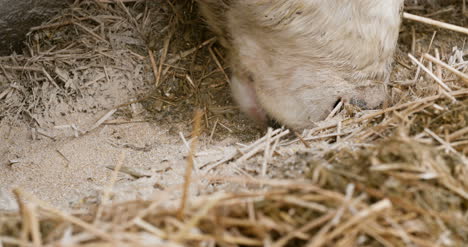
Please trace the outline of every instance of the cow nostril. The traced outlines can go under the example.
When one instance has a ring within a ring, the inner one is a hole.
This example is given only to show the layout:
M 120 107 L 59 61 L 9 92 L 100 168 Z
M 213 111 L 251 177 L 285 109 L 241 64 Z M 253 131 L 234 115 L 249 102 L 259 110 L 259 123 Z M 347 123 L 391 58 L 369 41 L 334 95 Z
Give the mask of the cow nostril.
M 333 105 L 333 108 L 331 109 L 335 109 L 342 100 L 341 98 L 338 98 Z
M 280 123 L 273 118 L 272 118 L 269 116 L 267 116 L 267 126 L 275 129 L 281 128 L 283 126 Z

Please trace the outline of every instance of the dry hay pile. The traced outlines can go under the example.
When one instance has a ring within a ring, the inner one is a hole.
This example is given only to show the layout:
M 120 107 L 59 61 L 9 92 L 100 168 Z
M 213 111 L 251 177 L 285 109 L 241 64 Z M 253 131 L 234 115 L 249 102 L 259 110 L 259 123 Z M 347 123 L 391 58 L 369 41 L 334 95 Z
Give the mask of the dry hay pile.
M 49 124 L 47 114 L 60 114 L 79 104 L 84 107 L 74 112 L 96 111 L 114 105 L 110 111 L 85 130 L 70 126 L 74 135 L 82 135 L 108 124 L 119 124 L 110 117 L 135 121 L 133 105 L 139 101 L 149 113 L 137 121 L 186 122 L 186 134 L 193 125 L 192 138 L 186 145 L 191 150 L 187 158 L 187 167 L 196 165 L 194 174 L 187 173 L 183 184 L 166 188 L 151 199 L 112 203 L 112 190 L 119 172 L 139 175 L 124 169 L 124 157 L 120 157 L 99 203 L 90 209 L 70 212 L 58 210 L 21 189 L 14 191 L 21 212 L 3 212 L 0 216 L 0 246 L 125 246 L 149 245 L 154 246 L 466 246 L 468 239 L 468 71 L 466 36 L 449 30 L 450 26 L 440 28 L 408 21 L 403 24 L 391 89 L 391 106 L 379 111 L 363 111 L 348 105 L 343 106 L 315 128 L 295 137 L 284 129 L 270 130 L 261 138 L 245 134 L 242 126 L 235 130 L 224 128 L 231 133 L 245 136 L 252 144 L 239 146 L 213 163 L 197 164 L 198 157 L 211 154 L 196 151 L 204 138 L 211 140 L 218 122 L 214 116 L 223 115 L 225 121 L 239 121 L 228 100 L 222 50 L 213 44 L 213 39 L 197 26 L 196 8 L 192 2 L 148 1 L 143 3 L 111 4 L 83 1 L 32 32 L 25 55 L 0 58 L 0 80 L 9 82 L 0 86 L 0 118 L 4 121 L 27 121 L 41 126 Z M 125 105 L 106 101 L 77 103 L 87 95 L 113 93 L 105 90 L 111 74 L 118 83 L 143 82 Z M 412 13 L 437 19 L 463 27 L 468 23 L 458 3 L 437 10 L 413 4 L 406 9 Z M 192 195 L 187 191 L 200 182 L 214 187 L 213 192 Z M 131 70 L 134 77 L 116 79 L 118 74 L 113 70 Z M 216 170 L 228 166 L 238 176 L 229 176 Z M 202 108 L 203 116 L 198 112 L 192 122 L 191 115 L 194 108 Z M 38 135 L 52 135 L 38 130 Z M 182 191 L 182 198 L 172 196 Z M 142 90 L 155 89 L 142 95 Z

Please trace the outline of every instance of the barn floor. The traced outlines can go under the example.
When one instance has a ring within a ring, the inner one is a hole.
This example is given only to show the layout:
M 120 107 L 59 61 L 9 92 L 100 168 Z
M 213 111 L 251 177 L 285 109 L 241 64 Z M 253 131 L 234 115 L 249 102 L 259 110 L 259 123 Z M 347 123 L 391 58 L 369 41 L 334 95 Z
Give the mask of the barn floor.
M 101 203 L 115 203 L 136 200 L 154 200 L 170 190 L 169 198 L 175 203 L 181 194 L 190 146 L 194 111 L 200 108 L 203 112 L 201 134 L 195 147 L 194 171 L 190 191 L 193 198 L 211 194 L 216 191 L 247 192 L 253 187 L 240 183 L 215 182 L 203 178 L 241 177 L 248 178 L 311 180 L 328 188 L 346 188 L 345 182 L 334 181 L 334 176 L 354 177 L 361 182 L 383 179 L 362 174 L 350 167 L 329 167 L 353 156 L 357 162 L 364 156 L 380 155 L 382 142 L 399 152 L 402 146 L 391 141 L 425 146 L 415 150 L 438 150 L 451 155 L 454 164 L 466 164 L 460 171 L 468 172 L 466 156 L 468 152 L 466 131 L 453 136 L 457 131 L 466 129 L 468 118 L 467 84 L 447 71 L 439 71 L 435 64 L 430 65 L 452 90 L 442 97 L 437 83 L 424 72 L 419 72 L 406 54 L 439 53 L 442 60 L 464 72 L 468 70 L 466 36 L 406 20 L 402 28 L 391 88 L 391 103 L 394 110 L 364 111 L 347 106 L 328 120 L 318 123 L 317 128 L 300 133 L 304 140 L 298 140 L 295 134 L 283 129 L 266 131 L 259 129 L 240 113 L 230 98 L 227 78 L 228 68 L 223 67 L 223 52 L 196 14 L 196 7 L 191 0 L 172 5 L 170 1 L 156 0 L 143 3 L 104 5 L 83 1 L 37 28 L 30 34 L 24 54 L 0 57 L 0 211 L 6 212 L 19 209 L 13 189 L 30 193 L 42 201 L 64 211 L 81 212 L 94 208 Z M 450 6 L 438 11 L 409 6 L 408 11 L 463 26 L 468 24 L 456 7 Z M 454 198 L 450 205 L 466 205 L 468 184 L 457 176 L 452 188 L 441 182 L 445 195 Z M 393 188 L 399 179 L 417 181 L 415 177 L 405 177 L 421 172 L 420 168 L 408 171 L 390 171 L 380 167 L 390 178 L 384 184 Z M 453 141 L 453 146 L 438 142 L 442 134 L 447 142 Z M 420 80 L 412 80 L 417 72 Z

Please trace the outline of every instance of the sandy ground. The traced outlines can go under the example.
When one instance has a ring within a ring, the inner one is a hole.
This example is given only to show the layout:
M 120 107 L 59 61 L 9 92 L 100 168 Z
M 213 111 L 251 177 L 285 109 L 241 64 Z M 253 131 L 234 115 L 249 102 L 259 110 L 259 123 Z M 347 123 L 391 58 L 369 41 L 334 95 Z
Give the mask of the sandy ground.
M 140 123 L 123 126 L 106 126 L 79 138 L 58 136 L 53 140 L 43 137 L 32 141 L 30 128 L 24 126 L 2 127 L 2 138 L 9 141 L 2 143 L 1 149 L 8 159 L 0 168 L 2 179 L 0 183 L 2 190 L 0 205 L 1 209 L 15 209 L 15 204 L 9 191 L 13 188 L 21 188 L 56 206 L 63 208 L 77 206 L 82 202 L 82 198 L 93 200 L 109 179 L 112 172 L 108 167 L 116 165 L 121 154 L 125 155 L 125 166 L 140 169 L 142 174 L 148 174 L 152 177 L 143 177 L 137 180 L 125 175 L 120 176 L 116 185 L 122 193 L 122 197 L 129 199 L 143 199 L 158 190 L 158 184 L 167 185 L 180 182 L 180 175 L 183 170 L 184 145 L 176 136 L 167 135 L 167 130 L 154 124 L 146 123 Z
M 182 124 L 167 125 L 143 121 L 142 122 L 111 125 L 105 125 L 78 137 L 73 136 L 73 131 L 68 128 L 62 129 L 47 129 L 43 130 L 49 137 L 39 134 L 34 134 L 34 129 L 23 124 L 14 125 L 2 124 L 0 130 L 0 135 L 3 140 L 0 145 L 0 152 L 4 158 L 0 167 L 1 181 L 0 208 L 6 210 L 16 209 L 16 204 L 10 191 L 14 188 L 21 188 L 36 195 L 41 199 L 61 208 L 79 207 L 81 203 L 96 202 L 99 193 L 105 186 L 112 173 L 112 168 L 116 166 L 123 154 L 124 159 L 123 166 L 133 170 L 129 173 L 137 173 L 137 178 L 127 174 L 121 173 L 115 186 L 119 199 L 144 199 L 154 194 L 168 186 L 181 183 L 185 165 L 185 157 L 188 150 L 178 133 L 188 136 L 190 129 Z M 198 159 L 201 165 L 213 159 L 219 159 L 219 154 L 224 155 L 225 147 L 234 145 L 240 139 L 233 136 L 226 135 L 219 141 L 208 143 L 210 138 L 203 138 L 201 145 L 210 155 Z M 79 128 L 93 125 L 105 112 L 100 114 L 82 114 L 74 120 L 67 118 L 68 124 L 72 123 Z M 61 122 L 60 116 L 55 122 Z M 185 133 L 177 130 L 186 129 Z
M 111 124 L 104 124 L 93 130 L 83 134 L 73 128 L 81 130 L 90 128 L 109 111 L 98 111 L 94 113 L 81 113 L 70 110 L 70 105 L 63 106 L 67 114 L 49 113 L 47 117 L 37 117 L 46 122 L 49 128 L 33 128 L 21 122 L 13 124 L 2 122 L 0 129 L 0 152 L 3 158 L 0 168 L 0 210 L 13 210 L 17 208 L 11 189 L 18 188 L 31 192 L 42 200 L 62 209 L 78 208 L 99 202 L 100 194 L 109 182 L 114 167 L 121 161 L 123 168 L 114 186 L 115 201 L 138 199 L 147 199 L 152 196 L 157 196 L 157 192 L 170 186 L 182 183 L 188 149 L 181 136 L 185 139 L 190 139 L 190 126 L 186 123 L 163 123 L 167 121 L 147 121 L 137 117 L 121 117 L 110 116 Z M 235 143 L 241 140 L 243 136 L 215 130 L 211 133 L 205 133 L 200 144 L 201 149 L 196 162 L 200 166 L 224 157 L 227 152 L 235 150 Z M 129 94 L 134 88 L 129 89 L 117 81 L 106 84 L 106 90 L 112 89 L 113 94 L 96 94 L 79 102 L 99 102 L 104 108 L 126 103 L 130 100 Z M 85 103 L 73 102 L 73 108 L 90 107 Z M 151 114 L 142 109 L 141 104 L 135 103 L 133 108 L 140 109 L 140 114 Z M 138 80 L 131 84 L 137 87 Z M 245 127 L 255 129 L 253 125 Z M 64 110 L 58 107 L 57 111 Z

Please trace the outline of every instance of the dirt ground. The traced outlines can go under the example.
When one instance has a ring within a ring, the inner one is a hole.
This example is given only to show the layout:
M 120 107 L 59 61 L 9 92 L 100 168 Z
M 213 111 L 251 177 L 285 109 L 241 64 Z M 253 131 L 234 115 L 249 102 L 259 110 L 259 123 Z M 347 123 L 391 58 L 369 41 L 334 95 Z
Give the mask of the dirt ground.
M 268 133 L 251 124 L 237 109 L 230 98 L 225 71 L 217 63 L 223 64 L 222 50 L 211 42 L 212 35 L 204 29 L 192 3 L 171 5 L 166 1 L 152 1 L 150 3 L 124 7 L 118 5 L 105 7 L 85 2 L 66 10 L 48 23 L 42 25 L 31 34 L 26 54 L 0 57 L 2 114 L 0 118 L 0 210 L 14 210 L 18 208 L 11 189 L 20 188 L 61 209 L 80 209 L 100 202 L 102 193 L 109 183 L 114 168 L 121 163 L 122 167 L 112 189 L 114 202 L 158 197 L 160 191 L 182 185 L 189 145 L 193 111 L 198 107 L 204 110 L 203 133 L 198 143 L 196 157 L 196 175 L 235 175 L 281 177 L 298 177 L 308 172 L 308 168 L 296 162 L 298 153 L 329 150 L 337 135 L 317 139 L 309 149 L 283 130 L 274 134 L 282 133 L 282 138 L 275 155 L 265 162 L 262 149 L 260 157 L 254 157 L 245 162 L 226 162 L 236 155 L 240 155 L 246 146 Z M 402 30 L 399 56 L 412 49 L 425 49 L 432 33 L 420 31 L 414 47 L 410 48 L 413 27 L 407 24 Z M 467 55 L 466 38 L 459 35 L 449 40 L 444 40 L 450 33 L 442 31 L 435 41 L 441 49 L 457 47 Z M 225 188 L 221 185 L 199 182 L 191 192 L 198 195 Z M 317 125 L 326 126 L 349 116 L 349 112 L 343 111 L 334 118 Z M 407 66 L 408 58 L 396 61 L 401 71 Z M 407 73 L 393 75 L 395 81 L 407 79 Z M 156 64 L 151 65 L 149 50 L 154 52 Z M 355 126 L 348 129 L 348 134 L 366 127 Z M 356 116 L 363 116 L 373 111 L 359 111 Z M 71 24 L 63 23 L 73 17 L 75 21 Z M 396 89 L 395 94 L 407 95 Z M 351 147 L 360 143 L 347 143 Z M 264 170 L 264 163 L 268 163 L 268 169 Z

